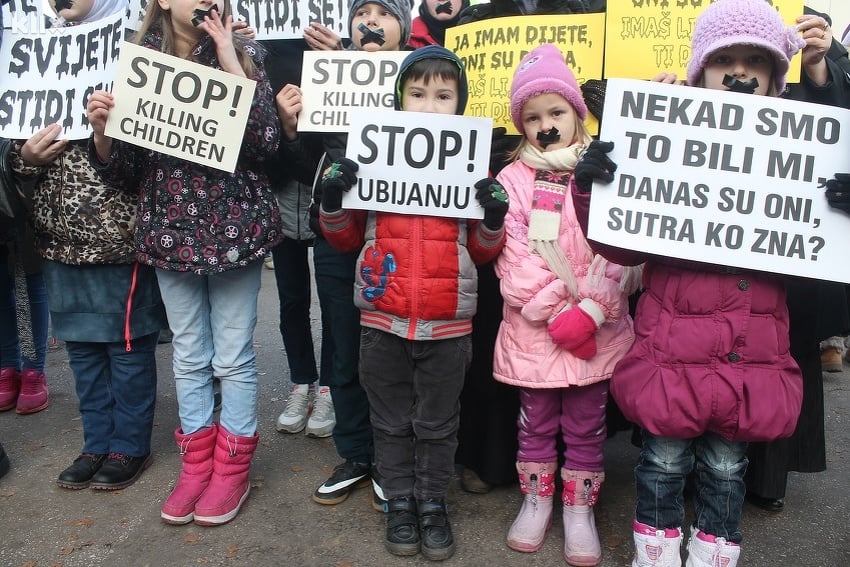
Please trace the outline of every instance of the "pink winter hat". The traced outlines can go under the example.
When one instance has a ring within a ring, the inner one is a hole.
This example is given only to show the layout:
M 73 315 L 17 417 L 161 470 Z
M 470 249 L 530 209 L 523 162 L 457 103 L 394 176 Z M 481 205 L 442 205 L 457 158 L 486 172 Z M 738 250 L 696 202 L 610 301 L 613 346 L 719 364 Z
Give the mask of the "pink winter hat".
M 524 132 L 521 120 L 521 111 L 526 101 L 535 96 L 547 93 L 557 93 L 564 97 L 574 108 L 578 116 L 584 121 L 587 113 L 587 109 L 577 82 L 573 73 L 566 64 L 564 57 L 558 48 L 552 44 L 543 44 L 529 52 L 522 60 L 514 73 L 510 95 L 510 110 L 513 123 L 520 133 Z
M 777 94 L 784 92 L 790 58 L 806 45 L 793 26 L 786 26 L 776 10 L 765 0 L 719 0 L 706 8 L 696 19 L 691 45 L 691 56 L 687 69 L 687 81 L 689 85 L 696 85 L 702 77 L 707 60 L 717 50 L 735 45 L 751 45 L 763 48 L 770 52 L 775 59 L 774 74 L 774 82 Z

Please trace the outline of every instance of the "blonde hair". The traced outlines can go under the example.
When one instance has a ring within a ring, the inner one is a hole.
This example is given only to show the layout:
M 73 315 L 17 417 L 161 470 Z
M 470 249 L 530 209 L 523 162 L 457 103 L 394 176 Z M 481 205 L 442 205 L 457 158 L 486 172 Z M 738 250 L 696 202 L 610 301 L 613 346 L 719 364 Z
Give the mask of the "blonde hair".
M 174 48 L 175 41 L 174 36 L 174 29 L 171 19 L 170 11 L 163 9 L 157 0 L 148 0 L 145 16 L 133 40 L 134 43 L 141 45 L 146 34 L 152 29 L 157 28 L 161 29 L 162 41 L 159 51 L 171 55 L 176 55 Z M 233 43 L 239 63 L 248 78 L 254 78 L 255 68 L 252 57 L 244 50 L 247 40 L 239 34 L 233 33 Z M 223 22 L 232 12 L 229 0 L 224 0 L 220 3 L 224 6 L 218 14 Z
M 592 137 L 588 131 L 583 121 L 576 112 L 573 112 L 573 116 L 575 125 L 575 134 L 574 139 L 569 143 L 572 145 L 579 143 L 587 145 L 592 141 Z M 522 154 L 527 145 L 530 143 L 525 135 L 523 134 L 519 144 L 516 149 L 509 153 L 507 162 L 510 163 L 518 160 Z

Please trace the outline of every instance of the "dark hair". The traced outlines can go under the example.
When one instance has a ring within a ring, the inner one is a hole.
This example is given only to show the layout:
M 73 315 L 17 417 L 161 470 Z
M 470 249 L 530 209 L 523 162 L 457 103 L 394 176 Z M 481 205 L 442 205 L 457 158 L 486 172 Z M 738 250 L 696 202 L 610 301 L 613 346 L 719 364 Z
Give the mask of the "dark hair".
M 432 78 L 438 77 L 444 80 L 455 80 L 459 86 L 460 74 L 460 70 L 457 63 L 443 58 L 426 58 L 415 62 L 408 67 L 404 72 L 399 83 L 402 88 L 411 80 L 423 79 L 426 84 L 430 82 Z

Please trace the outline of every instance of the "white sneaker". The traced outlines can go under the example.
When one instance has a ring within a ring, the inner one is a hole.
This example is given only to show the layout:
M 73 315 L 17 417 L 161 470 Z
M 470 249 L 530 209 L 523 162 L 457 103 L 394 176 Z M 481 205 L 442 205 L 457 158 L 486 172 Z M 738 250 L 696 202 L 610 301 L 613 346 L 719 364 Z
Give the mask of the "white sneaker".
M 320 386 L 313 401 L 313 407 L 306 426 L 306 435 L 311 437 L 322 438 L 331 436 L 336 423 L 333 402 L 329 387 L 325 386 Z
M 286 400 L 284 410 L 277 419 L 276 428 L 278 432 L 297 433 L 302 431 L 307 423 L 309 411 L 315 395 L 315 391 L 311 385 L 305 384 L 295 384 Z

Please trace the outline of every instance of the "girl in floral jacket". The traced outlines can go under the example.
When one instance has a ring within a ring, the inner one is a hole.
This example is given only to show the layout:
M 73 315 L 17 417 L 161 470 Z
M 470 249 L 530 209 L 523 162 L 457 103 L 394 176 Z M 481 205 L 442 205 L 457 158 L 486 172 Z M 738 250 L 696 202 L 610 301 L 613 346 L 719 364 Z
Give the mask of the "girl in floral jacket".
M 94 130 L 89 157 L 104 179 L 116 187 L 139 192 L 139 219 L 136 231 L 136 246 L 139 262 L 154 266 L 173 335 L 174 370 L 181 423 L 175 434 L 184 464 L 176 487 L 163 505 L 161 516 L 166 523 L 216 525 L 230 521 L 237 514 L 249 491 L 249 468 L 257 443 L 257 373 L 252 342 L 263 257 L 281 240 L 279 213 L 262 162 L 277 150 L 279 131 L 273 94 L 263 66 L 264 52 L 257 43 L 234 34 L 229 2 L 205 11 L 195 11 L 195 0 L 151 2 L 136 39 L 140 45 L 257 81 L 256 88 L 243 137 L 237 166 L 232 174 L 105 137 L 105 122 L 113 103 L 112 95 L 101 91 L 93 93 L 86 108 Z M 221 379 L 222 407 L 219 424 L 213 423 L 213 375 Z

